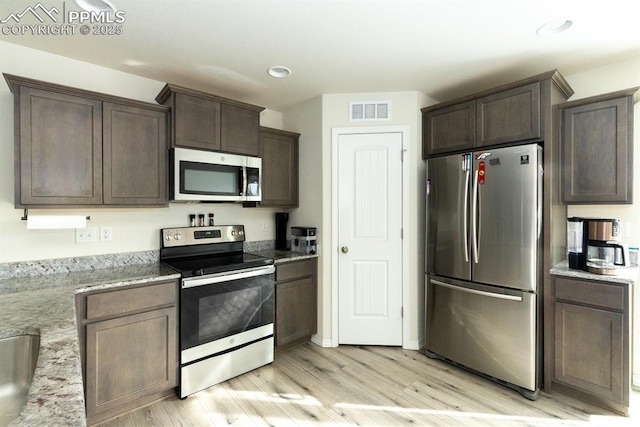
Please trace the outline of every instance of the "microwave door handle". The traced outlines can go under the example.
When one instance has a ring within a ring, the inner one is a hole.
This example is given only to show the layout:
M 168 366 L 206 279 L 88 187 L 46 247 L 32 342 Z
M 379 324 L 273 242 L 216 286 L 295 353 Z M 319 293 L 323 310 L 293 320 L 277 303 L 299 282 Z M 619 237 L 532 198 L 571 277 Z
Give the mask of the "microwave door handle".
M 238 188 L 240 197 L 241 196 L 245 196 L 246 195 L 247 185 L 247 176 L 246 167 L 242 166 L 244 167 L 241 167 L 241 172 L 238 176 L 238 180 L 239 188 Z

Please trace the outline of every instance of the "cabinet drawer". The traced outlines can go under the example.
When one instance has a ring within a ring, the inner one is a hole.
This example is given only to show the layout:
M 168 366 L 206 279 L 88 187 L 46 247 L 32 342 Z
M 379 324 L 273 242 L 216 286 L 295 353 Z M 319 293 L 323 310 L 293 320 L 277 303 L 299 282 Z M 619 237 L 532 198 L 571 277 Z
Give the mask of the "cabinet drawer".
M 587 281 L 555 278 L 555 298 L 558 299 L 616 310 L 624 310 L 625 306 L 626 286 L 619 286 Z
M 86 316 L 88 320 L 109 316 L 114 316 L 164 305 L 176 304 L 177 283 L 173 281 L 153 285 L 133 288 L 87 295 L 86 300 Z
M 277 265 L 276 274 L 276 281 L 281 281 L 288 280 L 301 277 L 309 276 L 314 274 L 314 260 L 310 259 L 309 260 L 290 262 Z

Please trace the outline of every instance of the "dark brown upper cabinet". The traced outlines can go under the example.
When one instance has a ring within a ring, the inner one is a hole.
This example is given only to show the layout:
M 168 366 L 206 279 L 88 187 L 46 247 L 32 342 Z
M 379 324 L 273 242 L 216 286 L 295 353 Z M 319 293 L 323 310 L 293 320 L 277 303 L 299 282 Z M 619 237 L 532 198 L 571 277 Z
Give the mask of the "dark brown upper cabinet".
M 220 103 L 212 100 L 176 92 L 172 107 L 175 112 L 172 116 L 172 120 L 174 125 L 174 146 L 197 148 L 207 150 L 219 151 L 221 147 L 220 140 Z
M 105 205 L 162 205 L 167 203 L 167 112 L 134 106 L 105 102 L 103 106 L 103 199 Z
M 157 102 L 171 107 L 172 139 L 172 146 L 191 148 L 255 156 L 259 156 L 259 127 L 260 113 L 264 108 L 175 85 L 167 84 L 156 98 Z
M 476 134 L 476 102 L 474 100 L 427 112 L 423 115 L 424 145 L 423 151 L 425 151 L 429 154 L 436 154 L 454 151 L 471 149 L 475 146 Z
M 422 109 L 423 117 L 423 159 L 433 155 L 453 153 L 477 148 L 521 142 L 542 141 L 544 128 L 541 118 L 543 115 L 542 88 L 549 86 L 545 82 L 551 80 L 560 91 L 565 100 L 574 93 L 561 75 L 555 70 L 523 80 L 489 90 L 431 106 Z
M 535 82 L 524 86 L 500 92 L 480 98 L 476 102 L 476 119 L 477 133 L 476 146 L 481 147 L 503 143 L 536 139 L 541 139 L 540 112 L 540 82 Z
M 639 87 L 570 102 L 560 105 L 562 165 L 562 199 L 569 204 L 632 204 L 633 186 L 633 106 L 638 99 Z
M 102 205 L 102 103 L 96 100 L 24 86 L 14 87 L 16 120 L 15 134 L 15 207 L 38 205 Z
M 260 206 L 289 207 L 298 207 L 298 196 L 299 134 L 280 130 L 262 127 L 260 133 L 260 156 L 262 160 L 262 199 Z
M 15 204 L 16 208 L 110 206 L 167 206 L 167 131 L 168 107 L 161 106 L 6 74 L 5 78 L 14 96 L 15 134 Z

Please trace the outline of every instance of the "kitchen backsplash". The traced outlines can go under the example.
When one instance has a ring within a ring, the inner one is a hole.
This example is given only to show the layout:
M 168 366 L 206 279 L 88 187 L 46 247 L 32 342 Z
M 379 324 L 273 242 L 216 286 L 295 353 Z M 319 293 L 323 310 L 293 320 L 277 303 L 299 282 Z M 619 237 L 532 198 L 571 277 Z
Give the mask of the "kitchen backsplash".
M 5 279 L 51 274 L 125 266 L 130 265 L 153 263 L 158 262 L 159 258 L 159 250 L 146 251 L 78 257 L 39 260 L 7 263 L 0 263 L 0 280 Z M 244 249 L 248 252 L 275 249 L 275 240 L 267 240 L 265 241 L 245 242 Z

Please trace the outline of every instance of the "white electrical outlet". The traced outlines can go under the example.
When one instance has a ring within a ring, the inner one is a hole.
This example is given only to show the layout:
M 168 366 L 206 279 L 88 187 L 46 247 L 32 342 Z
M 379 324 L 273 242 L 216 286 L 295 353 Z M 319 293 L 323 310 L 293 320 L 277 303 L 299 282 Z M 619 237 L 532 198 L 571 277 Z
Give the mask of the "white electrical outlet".
M 100 227 L 100 241 L 103 242 L 112 241 L 112 228 L 110 227 Z
M 262 224 L 262 232 L 267 232 L 268 230 L 268 223 L 265 221 L 263 221 Z
M 98 231 L 96 227 L 89 227 L 85 228 L 76 228 L 76 243 L 86 243 L 97 242 L 98 236 L 97 237 Z

